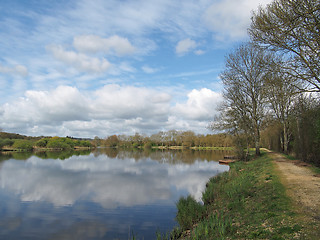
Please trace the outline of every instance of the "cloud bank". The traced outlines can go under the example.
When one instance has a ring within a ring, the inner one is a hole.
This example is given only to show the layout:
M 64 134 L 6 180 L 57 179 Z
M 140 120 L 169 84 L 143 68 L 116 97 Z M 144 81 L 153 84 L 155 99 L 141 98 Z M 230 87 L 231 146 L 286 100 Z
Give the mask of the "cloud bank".
M 216 113 L 215 108 L 221 99 L 221 95 L 208 89 L 193 90 L 187 94 L 185 102 L 175 103 L 173 94 L 151 88 L 128 86 L 122 86 L 114 84 L 110 84 L 94 91 L 80 91 L 77 88 L 68 86 L 61 86 L 51 91 L 38 91 L 32 90 L 26 92 L 24 97 L 13 102 L 2 105 L 0 109 L 0 119 L 3 128 L 9 131 L 18 131 L 22 133 L 34 135 L 55 135 L 58 133 L 61 136 L 69 135 L 95 137 L 96 136 L 104 137 L 113 134 L 134 134 L 135 132 L 151 134 L 159 131 L 159 129 L 168 130 L 174 129 L 181 130 L 186 130 L 185 127 L 189 130 L 199 129 L 200 124 L 203 126 L 203 132 L 207 131 L 206 126 Z M 56 134 L 55 129 L 60 129 Z
M 186 0 L 182 2 L 168 0 L 106 1 L 94 1 L 81 0 L 77 1 L 29 3 L 6 1 L 1 5 L 4 10 L 0 16 L 0 57 L 0 128 L 18 133 L 34 135 L 46 135 L 103 136 L 121 133 L 132 134 L 136 132 L 149 133 L 172 129 L 183 130 L 193 130 L 199 133 L 206 132 L 206 127 L 214 115 L 216 106 L 219 101 L 221 85 L 218 76 L 222 69 L 224 57 L 234 44 L 247 39 L 246 29 L 249 25 L 251 11 L 257 8 L 259 4 L 265 5 L 272 0 L 200 0 Z

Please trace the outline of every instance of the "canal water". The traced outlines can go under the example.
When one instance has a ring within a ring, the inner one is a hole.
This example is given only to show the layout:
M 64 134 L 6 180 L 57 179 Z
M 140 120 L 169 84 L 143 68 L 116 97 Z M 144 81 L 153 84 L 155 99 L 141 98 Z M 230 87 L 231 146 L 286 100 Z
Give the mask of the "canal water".
M 200 201 L 206 183 L 211 177 L 228 170 L 228 166 L 219 164 L 217 160 L 223 158 L 226 153 L 222 151 L 193 151 L 189 150 L 179 151 L 120 151 L 113 149 L 99 149 L 95 151 L 72 152 L 12 153 L 0 154 L 0 239 L 89 239 L 130 239 L 134 236 L 138 239 L 155 239 L 157 230 L 164 233 L 176 226 L 176 203 L 181 196 L 192 195 L 196 200 Z

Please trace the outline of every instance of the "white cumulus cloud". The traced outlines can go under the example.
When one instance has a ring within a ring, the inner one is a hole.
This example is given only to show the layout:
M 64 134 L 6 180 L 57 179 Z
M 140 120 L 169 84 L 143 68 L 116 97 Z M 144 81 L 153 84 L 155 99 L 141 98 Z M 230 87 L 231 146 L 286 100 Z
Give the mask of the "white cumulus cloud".
M 226 40 L 231 41 L 244 39 L 247 35 L 247 29 L 250 24 L 250 19 L 252 11 L 257 9 L 259 5 L 264 5 L 271 2 L 271 0 L 226 0 L 222 1 L 216 1 L 205 11 L 204 19 L 209 29 L 215 32 L 215 37 L 217 40 L 224 41 Z
M 95 92 L 95 100 L 94 111 L 95 117 L 102 118 L 114 118 L 129 119 L 141 117 L 146 118 L 155 118 L 165 116 L 168 112 L 169 104 L 171 97 L 169 94 L 158 92 L 154 90 L 146 88 L 140 87 L 126 86 L 122 87 L 119 85 L 113 84 L 111 85 L 107 85 L 100 89 Z
M 176 52 L 178 55 L 182 55 L 187 53 L 197 47 L 197 43 L 193 40 L 192 40 L 189 38 L 179 41 L 176 47 Z
M 103 58 L 101 59 L 93 57 L 90 57 L 82 53 L 78 53 L 73 51 L 69 51 L 65 50 L 62 46 L 58 45 L 51 45 L 46 48 L 53 54 L 53 56 L 55 59 L 75 68 L 80 71 L 85 72 L 97 73 L 101 73 L 105 72 L 112 66 L 110 62 Z
M 202 121 L 205 120 L 209 121 L 213 119 L 214 115 L 216 114 L 217 108 L 218 103 L 222 100 L 222 95 L 207 88 L 203 88 L 199 90 L 193 89 L 188 95 L 187 102 L 183 103 L 178 103 L 172 110 L 179 116 L 185 119 L 198 120 Z
M 83 36 L 78 36 L 74 37 L 73 45 L 79 52 L 92 53 L 103 52 L 109 54 L 114 54 L 118 56 L 120 56 L 129 55 L 134 53 L 136 49 L 135 48 L 129 41 L 127 38 L 124 38 L 117 35 L 112 36 L 108 38 L 102 38 L 96 35 L 81 35 Z
M 87 100 L 80 93 L 75 87 L 61 86 L 51 92 L 47 91 L 27 91 L 24 97 L 19 99 L 14 102 L 5 104 L 3 108 L 2 121 L 8 127 L 23 124 L 27 127 L 44 124 L 53 125 L 60 124 L 64 121 L 79 120 L 86 120 L 88 116 Z
M 48 135 L 90 137 L 98 136 L 103 137 L 114 134 L 126 134 L 130 135 L 136 132 L 150 134 L 163 130 L 169 130 L 173 129 L 182 130 L 191 130 L 197 132 L 206 132 L 206 127 L 216 113 L 216 107 L 222 97 L 220 94 L 206 88 L 200 89 L 194 89 L 187 94 L 187 98 L 174 105 L 174 93 L 145 87 L 127 86 L 123 86 L 115 84 L 110 84 L 96 90 L 80 91 L 77 87 L 64 86 L 60 86 L 49 91 L 26 91 L 23 97 L 0 106 L 0 118 L 1 126 L 5 131 L 37 136 L 44 135 Z

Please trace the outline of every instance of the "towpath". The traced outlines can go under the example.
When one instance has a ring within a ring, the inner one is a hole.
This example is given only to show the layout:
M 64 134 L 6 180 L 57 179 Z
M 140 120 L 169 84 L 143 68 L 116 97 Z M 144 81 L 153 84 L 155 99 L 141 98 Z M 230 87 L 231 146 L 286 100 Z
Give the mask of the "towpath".
M 320 175 L 315 173 L 310 169 L 308 164 L 297 160 L 290 160 L 286 158 L 281 154 L 277 153 L 269 152 L 268 154 L 272 157 L 278 169 L 279 174 L 282 182 L 286 188 L 287 194 L 292 200 L 295 208 L 299 214 L 299 219 L 304 227 L 313 237 L 306 239 L 316 239 L 316 238 L 320 239 Z

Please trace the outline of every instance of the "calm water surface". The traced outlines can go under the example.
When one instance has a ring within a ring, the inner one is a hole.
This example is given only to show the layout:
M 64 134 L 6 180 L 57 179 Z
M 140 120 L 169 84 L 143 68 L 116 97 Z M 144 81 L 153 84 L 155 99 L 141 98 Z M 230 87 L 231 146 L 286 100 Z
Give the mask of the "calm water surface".
M 197 200 L 201 201 L 201 194 L 209 178 L 221 172 L 228 170 L 228 166 L 218 164 L 217 160 L 222 158 L 226 153 L 221 151 L 158 151 L 151 152 L 141 151 L 118 151 L 111 148 L 92 152 L 52 152 L 32 154 L 28 153 L 21 154 L 15 153 L 0 154 L 0 239 L 129 239 L 133 234 L 140 239 L 154 239 L 156 231 L 166 232 L 175 227 L 176 203 L 181 196 L 193 195 Z

